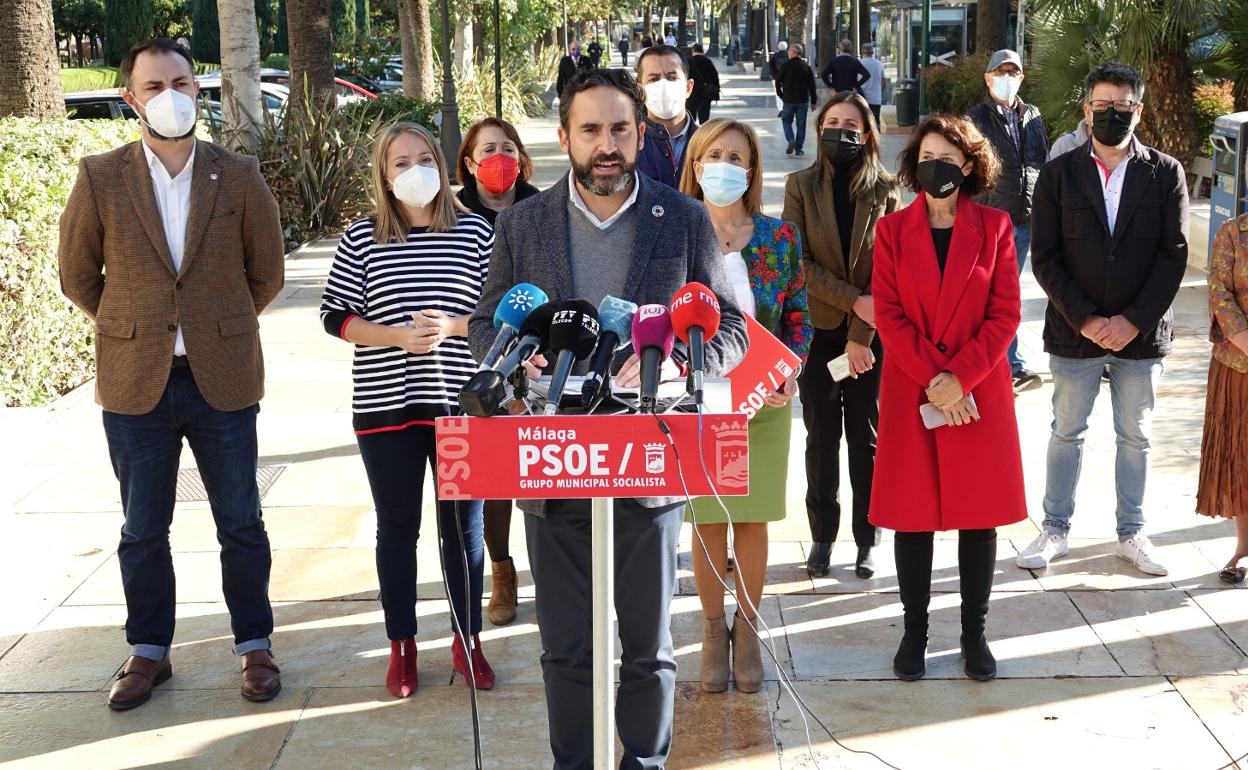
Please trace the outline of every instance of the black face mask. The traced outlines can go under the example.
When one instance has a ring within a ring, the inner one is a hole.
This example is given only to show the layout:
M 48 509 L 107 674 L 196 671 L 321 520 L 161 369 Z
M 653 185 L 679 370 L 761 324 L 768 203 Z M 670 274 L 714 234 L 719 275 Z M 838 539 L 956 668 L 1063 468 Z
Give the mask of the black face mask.
M 951 195 L 959 188 L 965 179 L 960 167 L 951 162 L 938 159 L 933 159 L 918 163 L 916 171 L 917 181 L 923 190 L 933 198 L 942 199 Z
M 1111 107 L 1103 111 L 1093 112 L 1092 133 L 1095 139 L 1102 144 L 1111 147 L 1117 147 L 1125 141 L 1132 131 L 1132 121 L 1135 114 L 1131 111 L 1121 111 Z
M 862 136 L 861 132 L 845 129 L 825 129 L 821 135 L 821 147 L 826 156 L 835 164 L 849 164 L 857 162 L 861 156 L 862 150 Z

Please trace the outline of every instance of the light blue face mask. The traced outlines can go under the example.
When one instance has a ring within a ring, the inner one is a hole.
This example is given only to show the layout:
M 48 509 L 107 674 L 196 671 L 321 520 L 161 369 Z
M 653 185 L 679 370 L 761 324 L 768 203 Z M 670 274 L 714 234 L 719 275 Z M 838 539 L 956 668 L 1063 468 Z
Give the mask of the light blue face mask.
M 699 183 L 705 199 L 713 205 L 720 207 L 730 206 L 742 197 L 748 188 L 748 177 L 746 169 L 729 163 L 714 162 L 702 164 L 703 170 Z

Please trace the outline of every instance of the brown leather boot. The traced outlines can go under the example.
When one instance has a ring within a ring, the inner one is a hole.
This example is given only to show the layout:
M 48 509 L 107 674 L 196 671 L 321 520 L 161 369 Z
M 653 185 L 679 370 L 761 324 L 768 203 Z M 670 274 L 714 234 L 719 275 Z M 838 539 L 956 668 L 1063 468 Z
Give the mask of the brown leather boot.
M 701 690 L 710 693 L 718 693 L 726 690 L 729 678 L 729 632 L 724 616 L 713 619 L 704 618 L 704 632 L 700 670 Z
M 739 613 L 735 613 L 732 631 L 732 664 L 734 685 L 739 692 L 752 693 L 759 691 L 763 683 L 763 668 L 761 656 L 760 641 L 754 631 Z M 755 625 L 760 621 L 754 619 Z
M 131 656 L 123 667 L 109 693 L 108 706 L 114 710 L 128 710 L 144 704 L 150 699 L 152 688 L 170 679 L 172 675 L 171 660 L 154 661 L 140 656 Z
M 517 579 L 513 560 L 509 558 L 504 561 L 492 562 L 492 586 L 491 597 L 487 606 L 487 617 L 492 624 L 500 626 L 509 624 L 516 619 L 517 597 Z
M 240 662 L 242 670 L 242 680 L 241 693 L 245 699 L 255 702 L 261 702 L 273 699 L 281 690 L 280 670 L 269 650 L 257 650 L 243 655 Z

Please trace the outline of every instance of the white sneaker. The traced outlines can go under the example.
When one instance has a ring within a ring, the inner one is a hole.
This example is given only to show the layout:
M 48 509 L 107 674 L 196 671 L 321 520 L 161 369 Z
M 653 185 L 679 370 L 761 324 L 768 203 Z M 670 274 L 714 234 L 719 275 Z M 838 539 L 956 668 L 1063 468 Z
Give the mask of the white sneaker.
M 1167 568 L 1158 562 L 1154 556 L 1154 546 L 1146 535 L 1138 533 L 1127 540 L 1117 542 L 1116 552 L 1119 557 L 1131 563 L 1144 573 L 1157 576 L 1165 576 L 1169 574 Z
M 1055 531 L 1045 531 L 1038 535 L 1019 555 L 1016 559 L 1017 566 L 1024 569 L 1046 569 L 1052 560 L 1067 555 L 1069 551 L 1068 538 L 1066 534 Z

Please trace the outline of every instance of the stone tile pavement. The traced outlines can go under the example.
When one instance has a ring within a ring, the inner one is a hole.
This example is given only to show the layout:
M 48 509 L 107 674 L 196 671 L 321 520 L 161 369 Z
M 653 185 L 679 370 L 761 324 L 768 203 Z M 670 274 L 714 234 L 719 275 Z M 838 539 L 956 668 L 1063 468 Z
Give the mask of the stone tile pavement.
M 880 768 L 995 768 L 1034 764 L 1187 770 L 1248 766 L 1248 593 L 1221 587 L 1213 576 L 1233 545 L 1233 527 L 1192 514 L 1207 357 L 1203 275 L 1193 270 L 1178 297 L 1179 342 L 1162 385 L 1154 429 L 1155 453 L 1147 505 L 1150 528 L 1172 572 L 1167 578 L 1146 578 L 1113 556 L 1113 441 L 1105 393 L 1094 416 L 1070 556 L 1042 574 L 1018 570 L 1011 559 L 1036 531 L 1051 388 L 1026 393 L 1017 401 L 1033 519 L 1003 530 L 989 627 L 1002 677 L 989 684 L 966 681 L 958 665 L 956 545 L 946 537 L 937 544 L 929 677 L 918 683 L 897 683 L 889 671 L 902 617 L 887 541 L 876 578 L 860 582 L 847 567 L 853 543 L 838 544 L 830 577 L 811 581 L 801 568 L 807 546 L 800 421 L 792 439 L 788 518 L 774 525 L 764 612 L 778 659 L 762 693 L 707 695 L 698 691 L 699 607 L 689 571 L 690 537 L 683 538 L 681 589 L 672 606 L 680 672 L 671 768 Z M 370 497 L 350 429 L 348 347 L 321 332 L 315 312 L 334 244 L 319 242 L 290 256 L 284 295 L 262 319 L 269 385 L 259 424 L 262 465 L 284 467 L 263 500 L 274 551 L 275 648 L 284 670 L 285 691 L 268 705 L 240 699 L 212 526 L 205 503 L 182 503 L 171 532 L 180 588 L 173 677 L 143 709 L 117 715 L 103 706 L 110 679 L 124 660 L 124 607 L 115 553 L 121 508 L 89 385 L 45 409 L 0 410 L 0 639 L 0 766 L 19 768 L 465 768 L 473 766 L 467 690 L 450 672 L 448 618 L 430 529 L 420 547 L 421 688 L 411 700 L 393 701 L 382 687 L 388 649 L 376 598 Z M 523 588 L 518 620 L 482 634 L 500 685 L 480 698 L 485 768 L 537 768 L 549 765 L 536 629 L 520 516 L 511 535 Z M 813 158 L 814 132 L 806 159 L 786 158 L 767 83 L 734 74 L 715 112 L 748 119 L 764 136 L 768 213 L 779 214 L 784 176 Z M 538 164 L 538 186 L 553 183 L 565 168 L 550 119 L 522 128 Z M 1023 350 L 1036 369 L 1047 370 L 1039 339 L 1044 297 L 1027 274 L 1024 285 Z M 884 153 L 894 159 L 905 136 L 889 134 Z M 814 713 L 802 717 L 787 683 Z

